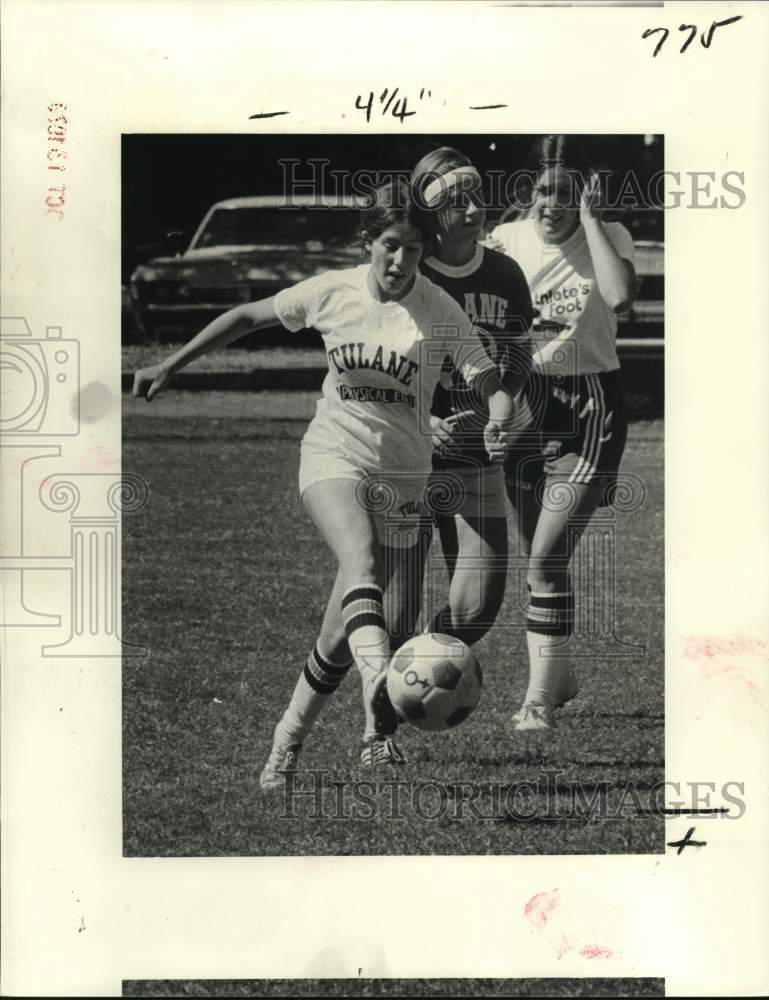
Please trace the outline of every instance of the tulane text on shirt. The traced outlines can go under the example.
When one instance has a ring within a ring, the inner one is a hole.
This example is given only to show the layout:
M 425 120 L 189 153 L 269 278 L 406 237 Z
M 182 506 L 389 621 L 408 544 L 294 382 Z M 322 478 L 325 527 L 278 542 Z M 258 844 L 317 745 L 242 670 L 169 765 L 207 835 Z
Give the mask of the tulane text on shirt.
M 385 349 L 382 345 L 378 346 L 374 355 L 364 342 L 344 344 L 331 349 L 328 353 L 328 357 L 333 363 L 338 373 L 342 373 L 346 370 L 361 369 L 368 369 L 382 372 L 396 379 L 405 385 L 409 385 L 413 375 L 420 366 L 392 349 L 387 352 L 389 356 L 387 362 L 384 361 Z
M 464 297 L 464 305 L 465 313 L 472 322 L 500 328 L 504 327 L 510 318 L 508 300 L 492 294 L 477 292 L 465 292 Z
M 350 386 L 342 384 L 337 387 L 340 399 L 344 401 L 394 403 L 404 403 L 413 408 L 416 404 L 415 398 L 412 394 L 404 393 L 398 390 L 371 386 Z

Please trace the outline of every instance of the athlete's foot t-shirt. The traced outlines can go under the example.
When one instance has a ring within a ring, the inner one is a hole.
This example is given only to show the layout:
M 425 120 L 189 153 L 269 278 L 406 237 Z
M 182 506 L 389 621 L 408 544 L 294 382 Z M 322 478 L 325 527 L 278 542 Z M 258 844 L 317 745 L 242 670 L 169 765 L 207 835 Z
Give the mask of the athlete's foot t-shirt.
M 532 336 L 535 370 L 549 376 L 587 374 L 616 370 L 619 366 L 616 350 L 617 317 L 600 295 L 584 228 L 580 224 L 570 238 L 559 244 L 546 244 L 537 233 L 535 219 L 529 218 L 496 226 L 491 235 L 522 268 L 531 289 L 535 312 Z M 603 223 L 608 238 L 619 255 L 633 263 L 634 247 L 632 236 L 620 222 Z

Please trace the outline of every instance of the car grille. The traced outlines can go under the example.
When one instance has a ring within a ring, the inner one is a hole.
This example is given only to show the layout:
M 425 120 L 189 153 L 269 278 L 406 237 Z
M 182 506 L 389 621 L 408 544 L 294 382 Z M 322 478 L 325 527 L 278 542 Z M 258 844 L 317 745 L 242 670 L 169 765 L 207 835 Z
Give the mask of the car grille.
M 177 282 L 169 281 L 155 281 L 151 282 L 139 281 L 133 286 L 138 292 L 138 296 L 141 301 L 148 302 L 170 302 L 179 300 L 179 286 Z

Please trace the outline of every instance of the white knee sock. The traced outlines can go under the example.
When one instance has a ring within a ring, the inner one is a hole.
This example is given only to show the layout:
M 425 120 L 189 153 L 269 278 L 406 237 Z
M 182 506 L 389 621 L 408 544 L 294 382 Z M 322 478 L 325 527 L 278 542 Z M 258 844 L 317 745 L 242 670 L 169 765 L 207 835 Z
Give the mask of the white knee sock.
M 298 679 L 287 708 L 275 729 L 274 744 L 282 746 L 300 744 L 304 741 L 314 723 L 333 693 L 345 677 L 352 664 L 334 664 L 322 655 L 316 643 Z
M 370 583 L 349 589 L 343 597 L 341 604 L 343 619 L 350 649 L 362 677 L 365 720 L 364 740 L 393 728 L 379 714 L 373 693 L 378 689 L 377 682 L 387 667 L 390 656 L 389 640 L 384 617 L 382 589 Z
M 552 708 L 560 702 L 562 690 L 572 670 L 563 652 L 564 641 L 572 633 L 574 608 L 573 593 L 569 590 L 556 593 L 545 593 L 531 592 L 527 621 L 527 643 L 530 667 L 530 678 L 525 700 Z

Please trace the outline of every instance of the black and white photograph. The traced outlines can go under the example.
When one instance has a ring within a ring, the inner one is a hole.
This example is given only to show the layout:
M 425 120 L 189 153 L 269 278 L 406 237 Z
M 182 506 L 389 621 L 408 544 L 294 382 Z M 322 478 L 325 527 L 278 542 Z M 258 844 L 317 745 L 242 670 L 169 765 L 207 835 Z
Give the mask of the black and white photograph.
M 767 708 L 769 704 L 767 379 L 769 350 L 760 303 L 768 267 L 765 106 L 769 18 L 766 5 L 722 2 L 522 2 L 193 0 L 0 0 L 0 248 L 0 851 L 0 992 L 4 996 L 735 996 L 767 993 Z
M 388 136 L 222 136 L 127 135 L 123 137 L 123 381 L 123 462 L 148 485 L 149 503 L 127 521 L 123 539 L 123 635 L 148 653 L 126 659 L 123 678 L 124 849 L 127 855 L 650 853 L 663 850 L 664 762 L 664 220 L 662 135 L 493 135 Z

